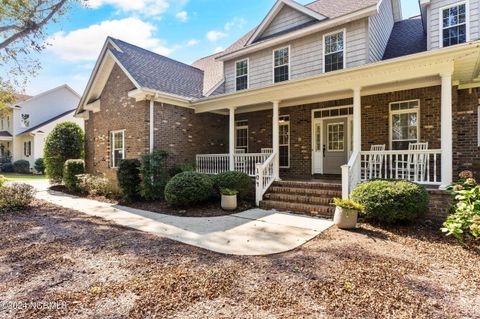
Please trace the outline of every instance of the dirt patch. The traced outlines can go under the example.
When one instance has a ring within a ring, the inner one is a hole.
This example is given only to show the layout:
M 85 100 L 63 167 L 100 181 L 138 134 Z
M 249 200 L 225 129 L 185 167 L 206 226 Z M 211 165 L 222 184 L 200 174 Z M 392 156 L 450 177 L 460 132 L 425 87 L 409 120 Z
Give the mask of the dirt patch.
M 117 198 L 100 196 L 93 196 L 85 194 L 81 194 L 69 191 L 65 186 L 61 185 L 50 186 L 50 190 L 61 192 L 72 195 L 99 201 L 117 205 L 120 205 L 143 210 L 164 214 L 175 216 L 190 217 L 212 217 L 225 216 L 242 212 L 253 208 L 254 206 L 251 202 L 239 200 L 237 209 L 233 211 L 226 211 L 221 208 L 220 199 L 215 199 L 201 205 L 184 208 L 180 208 L 169 206 L 165 201 L 149 201 L 129 202 L 125 202 Z
M 349 232 L 332 228 L 300 248 L 290 252 L 266 257 L 243 257 L 222 255 L 123 227 L 104 220 L 37 201 L 30 209 L 17 213 L 0 214 L 0 302 L 65 302 L 66 307 L 54 311 L 46 309 L 20 309 L 16 311 L 0 308 L 0 318 L 258 318 L 480 318 L 480 254 L 478 250 L 466 249 L 439 232 L 438 228 L 430 225 L 385 227 L 362 224 L 358 230 Z

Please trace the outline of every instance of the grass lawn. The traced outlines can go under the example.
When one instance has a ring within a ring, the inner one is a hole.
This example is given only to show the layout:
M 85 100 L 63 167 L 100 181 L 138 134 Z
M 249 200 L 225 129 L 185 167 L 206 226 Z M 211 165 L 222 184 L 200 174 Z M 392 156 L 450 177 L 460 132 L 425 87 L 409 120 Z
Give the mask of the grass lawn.
M 291 252 L 263 257 L 243 257 L 222 255 L 116 225 L 104 220 L 37 201 L 26 211 L 0 214 L 0 300 L 4 302 L 63 302 L 63 306 L 56 310 L 26 308 L 10 311 L 0 308 L 0 318 L 275 318 L 480 318 L 480 254 L 478 250 L 464 248 L 438 231 L 438 226 L 429 225 L 382 227 L 361 224 L 358 230 L 349 232 L 331 228 L 302 247 Z
M 14 173 L 0 173 L 0 175 L 3 175 L 8 181 L 37 180 L 44 180 L 48 178 L 44 175 L 23 174 Z

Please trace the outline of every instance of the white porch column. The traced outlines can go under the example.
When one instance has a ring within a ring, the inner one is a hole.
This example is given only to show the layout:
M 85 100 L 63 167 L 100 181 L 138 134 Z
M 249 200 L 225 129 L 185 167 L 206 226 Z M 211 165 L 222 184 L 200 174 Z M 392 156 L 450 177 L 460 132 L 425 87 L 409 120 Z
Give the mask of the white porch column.
M 235 108 L 231 107 L 229 110 L 229 165 L 230 171 L 234 171 L 235 169 L 234 157 L 235 149 Z
M 274 172 L 277 180 L 280 176 L 279 171 L 279 105 L 280 101 L 273 101 L 273 106 L 272 127 L 272 144 L 273 152 L 277 155 L 274 164 Z
M 353 89 L 353 145 L 353 153 L 361 152 L 362 135 L 361 132 L 361 89 L 362 88 L 358 87 Z
M 441 144 L 442 153 L 441 158 L 441 168 L 442 188 L 445 188 L 452 183 L 453 171 L 452 164 L 453 166 L 453 140 L 452 129 L 453 131 L 452 120 L 453 113 L 452 108 L 452 72 L 448 72 L 441 75 Z
M 150 153 L 152 153 L 154 149 L 154 99 L 150 100 L 149 117 L 150 121 L 149 130 L 149 147 Z

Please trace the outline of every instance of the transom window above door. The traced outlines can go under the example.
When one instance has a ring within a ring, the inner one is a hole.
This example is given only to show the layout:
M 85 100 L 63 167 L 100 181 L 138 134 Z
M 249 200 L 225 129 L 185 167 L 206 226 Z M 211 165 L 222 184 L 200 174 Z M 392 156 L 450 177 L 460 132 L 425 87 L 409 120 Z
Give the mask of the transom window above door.
M 418 100 L 409 101 L 395 102 L 390 104 L 390 120 L 391 134 L 390 132 L 391 140 L 391 149 L 396 150 L 407 150 L 410 143 L 417 143 L 419 140 L 419 108 L 420 104 Z
M 243 59 L 245 60 L 238 61 L 235 63 L 236 71 L 236 90 L 238 91 L 243 90 L 248 88 L 248 67 L 249 60 L 247 59 Z
M 441 36 L 442 46 L 445 47 L 462 43 L 464 43 L 468 40 L 467 37 L 468 30 L 467 21 L 467 8 L 465 3 L 464 3 L 446 8 L 441 9 L 441 26 L 442 24 Z
M 342 31 L 330 34 L 324 36 L 324 72 L 329 72 L 344 69 L 345 59 L 345 54 L 344 50 L 345 46 L 345 32 L 343 29 Z
M 274 62 L 274 83 L 277 83 L 289 80 L 289 65 L 290 61 L 289 57 L 290 53 L 290 47 L 285 47 L 280 49 L 274 50 L 273 54 Z

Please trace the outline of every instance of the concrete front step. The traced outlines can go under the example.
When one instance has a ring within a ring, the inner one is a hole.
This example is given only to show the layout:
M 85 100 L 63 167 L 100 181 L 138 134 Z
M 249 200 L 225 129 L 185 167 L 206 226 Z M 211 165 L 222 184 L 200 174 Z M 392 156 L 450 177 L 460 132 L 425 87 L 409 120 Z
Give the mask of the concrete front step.
M 318 189 L 337 190 L 341 191 L 342 185 L 339 183 L 329 183 L 310 181 L 294 181 L 285 180 L 281 181 L 275 181 L 272 186 L 277 187 L 303 188 L 314 189 Z
M 288 187 L 272 186 L 268 192 L 271 193 L 293 194 L 297 195 L 310 196 L 337 197 L 341 197 L 341 190 L 333 189 L 306 188 L 296 187 Z
M 325 205 L 327 206 L 331 204 L 334 198 L 330 196 L 308 196 L 292 194 L 278 193 L 268 193 L 263 197 L 267 200 L 287 202 L 296 203 L 308 204 L 321 205 Z
M 334 208 L 330 206 L 324 205 L 317 205 L 301 203 L 296 203 L 280 201 L 268 200 L 264 200 L 260 202 L 260 208 L 265 209 L 275 209 L 281 211 L 285 211 L 298 212 L 308 214 L 314 216 L 333 217 L 334 213 Z

